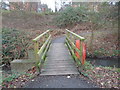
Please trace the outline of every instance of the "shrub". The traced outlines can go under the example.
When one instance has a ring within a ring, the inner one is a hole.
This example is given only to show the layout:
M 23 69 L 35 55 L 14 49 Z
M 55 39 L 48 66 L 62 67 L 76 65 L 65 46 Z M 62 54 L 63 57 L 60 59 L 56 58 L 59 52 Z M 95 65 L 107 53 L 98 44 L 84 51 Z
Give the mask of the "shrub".
M 55 19 L 56 25 L 61 28 L 62 27 L 66 27 L 70 25 L 75 25 L 77 23 L 84 21 L 86 18 L 86 12 L 87 14 L 86 10 L 88 10 L 84 7 L 77 7 L 75 8 L 71 7 L 67 7 L 66 9 L 59 13 L 59 14 Z
M 27 53 L 28 48 L 30 44 L 29 40 L 29 36 L 28 38 L 26 33 L 19 30 L 19 31 L 15 29 L 2 28 L 2 63 L 5 64 L 9 64 L 11 60 L 12 61 L 14 59 L 18 59 L 27 57 L 28 56 Z

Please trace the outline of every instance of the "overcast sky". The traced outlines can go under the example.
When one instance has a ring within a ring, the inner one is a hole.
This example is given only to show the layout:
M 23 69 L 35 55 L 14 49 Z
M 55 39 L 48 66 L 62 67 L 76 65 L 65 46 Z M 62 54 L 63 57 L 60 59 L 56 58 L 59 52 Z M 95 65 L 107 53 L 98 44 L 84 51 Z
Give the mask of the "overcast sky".
M 54 12 L 55 10 L 55 0 L 41 0 L 42 5 L 43 3 L 48 5 L 48 8 L 51 8 Z

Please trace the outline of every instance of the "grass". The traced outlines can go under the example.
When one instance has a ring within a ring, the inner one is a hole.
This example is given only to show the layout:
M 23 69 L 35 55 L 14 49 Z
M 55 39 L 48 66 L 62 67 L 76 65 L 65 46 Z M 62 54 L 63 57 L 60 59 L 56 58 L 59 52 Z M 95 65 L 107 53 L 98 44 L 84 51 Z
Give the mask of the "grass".
M 17 78 L 21 75 L 25 75 L 23 74 L 28 75 L 30 75 L 24 72 L 20 73 L 18 73 L 14 71 L 14 74 L 12 74 L 6 77 L 3 77 L 3 82 L 9 82 Z
M 94 68 L 94 65 L 93 67 L 91 63 L 90 65 L 90 61 L 86 61 L 84 67 L 86 70 L 89 70 Z
M 4 10 L 0 9 L 0 12 L 3 13 L 10 13 L 12 11 L 8 10 Z
M 117 68 L 116 71 L 120 73 L 120 68 Z
M 114 56 L 118 56 L 120 54 L 120 50 L 112 50 L 113 54 L 111 55 L 109 51 L 104 49 L 105 48 L 102 48 L 98 49 L 93 52 L 94 56 L 107 56 L 105 55 L 111 56 L 109 55 Z
M 5 84 L 10 82 L 22 76 L 23 75 L 28 76 L 29 79 L 31 79 L 35 76 L 29 73 L 24 72 L 18 73 L 14 71 L 14 74 L 12 74 L 6 77 L 3 77 L 2 83 L 1 81 L 2 86 L 5 86 Z M 13 87 L 13 85 L 11 84 L 9 84 L 9 87 Z
M 37 74 L 36 68 L 34 67 L 32 67 L 32 68 L 25 72 L 19 72 L 19 73 L 15 71 L 11 71 L 14 73 L 10 74 L 5 74 L 3 77 L 3 79 L 2 84 L 3 88 L 10 88 L 19 87 L 19 85 L 23 85 L 20 83 L 26 83 L 26 81 L 33 79 Z

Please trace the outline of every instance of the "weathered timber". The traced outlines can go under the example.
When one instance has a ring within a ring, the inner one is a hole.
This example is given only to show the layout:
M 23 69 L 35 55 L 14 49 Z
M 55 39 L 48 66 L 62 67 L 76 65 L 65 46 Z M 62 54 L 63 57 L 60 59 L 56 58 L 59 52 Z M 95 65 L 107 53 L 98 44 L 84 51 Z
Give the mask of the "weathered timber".
M 50 48 L 47 53 L 47 57 L 41 70 L 41 75 L 64 75 L 75 74 L 79 74 L 79 73 L 76 66 L 74 61 L 68 49 L 65 45 L 65 38 L 60 38 L 60 41 L 59 38 L 56 39 L 58 40 L 53 40 L 51 45 Z

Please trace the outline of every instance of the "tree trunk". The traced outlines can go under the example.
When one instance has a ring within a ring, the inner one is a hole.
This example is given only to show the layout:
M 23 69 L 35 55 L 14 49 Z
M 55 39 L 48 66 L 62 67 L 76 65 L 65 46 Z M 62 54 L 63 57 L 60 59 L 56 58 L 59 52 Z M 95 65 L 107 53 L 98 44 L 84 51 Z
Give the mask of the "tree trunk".
M 91 36 L 90 43 L 90 49 L 89 49 L 92 54 L 93 54 L 93 45 L 94 33 L 94 28 L 92 28 Z

